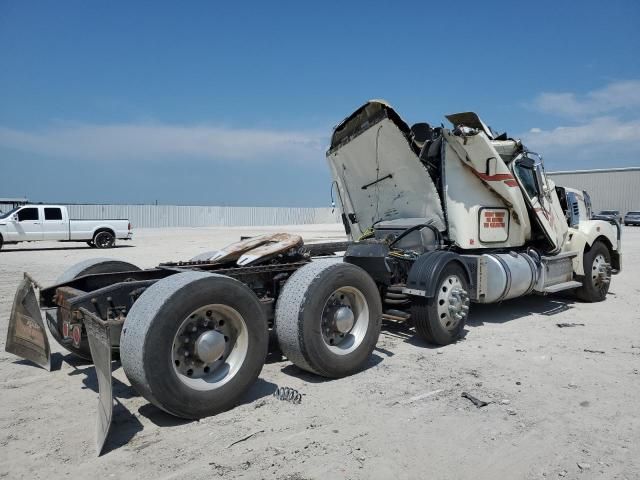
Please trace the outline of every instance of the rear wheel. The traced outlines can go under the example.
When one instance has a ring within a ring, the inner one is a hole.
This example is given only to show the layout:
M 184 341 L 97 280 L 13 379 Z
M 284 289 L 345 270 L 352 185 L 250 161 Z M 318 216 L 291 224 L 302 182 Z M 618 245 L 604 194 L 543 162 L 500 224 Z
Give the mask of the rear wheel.
M 440 272 L 437 282 L 437 288 L 433 297 L 416 299 L 412 306 L 412 318 L 418 335 L 428 342 L 440 345 L 446 345 L 454 342 L 460 338 L 468 316 L 469 306 L 469 291 L 465 273 L 462 267 L 457 263 L 451 262 Z
M 382 309 L 379 292 L 375 283 L 363 269 L 354 265 L 333 259 L 314 261 L 295 272 L 282 289 L 276 308 L 275 327 L 279 344 L 284 355 L 300 368 L 326 377 L 339 377 L 354 374 L 366 364 L 377 342 L 380 333 Z
M 95 258 L 80 262 L 70 267 L 56 279 L 55 284 L 59 284 L 68 282 L 74 279 L 85 275 L 107 273 L 112 273 L 130 271 L 140 271 L 139 267 L 127 262 L 105 258 Z M 91 355 L 87 337 L 84 331 L 78 348 L 71 343 L 67 344 L 63 339 L 63 321 L 64 313 L 59 306 L 56 311 L 56 322 L 55 324 L 48 320 L 47 323 L 49 330 L 56 340 L 66 349 L 77 356 L 91 361 Z
M 179 417 L 193 419 L 209 416 L 231 408 L 258 377 L 266 358 L 268 341 L 267 322 L 258 298 L 247 286 L 230 277 L 202 272 L 185 272 L 160 280 L 143 293 L 127 315 L 121 337 L 120 356 L 125 373 L 137 391 L 157 407 Z
M 582 286 L 575 291 L 578 298 L 586 302 L 598 302 L 604 300 L 608 292 L 611 279 L 611 257 L 608 247 L 599 241 L 595 241 L 589 250 L 584 253 L 583 259 L 584 277 L 582 281 Z
M 94 236 L 92 241 L 95 246 L 96 247 L 101 249 L 106 248 L 113 248 L 115 245 L 115 237 L 113 233 L 109 231 L 104 230 L 96 233 Z

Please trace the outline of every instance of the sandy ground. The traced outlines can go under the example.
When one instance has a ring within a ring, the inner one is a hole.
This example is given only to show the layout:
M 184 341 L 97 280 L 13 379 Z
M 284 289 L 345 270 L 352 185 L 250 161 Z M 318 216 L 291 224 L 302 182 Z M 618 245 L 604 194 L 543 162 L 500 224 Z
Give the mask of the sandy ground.
M 0 352 L 0 477 L 37 479 L 70 478 L 178 478 L 182 479 L 241 478 L 311 479 L 330 478 L 378 479 L 471 478 L 477 479 L 522 478 L 640 478 L 640 311 L 639 302 L 640 228 L 624 228 L 624 272 L 614 279 L 607 301 L 597 304 L 581 304 L 568 297 L 532 297 L 489 306 L 473 306 L 465 340 L 439 349 L 424 344 L 407 329 L 386 327 L 366 370 L 349 378 L 327 381 L 299 370 L 287 361 L 271 357 L 260 378 L 239 406 L 225 413 L 195 422 L 185 422 L 159 411 L 130 388 L 121 368 L 114 362 L 114 388 L 117 404 L 106 453 L 97 459 L 94 450 L 94 417 L 97 399 L 97 383 L 93 367 L 76 360 L 52 342 L 57 370 L 50 373 Z M 240 236 L 273 229 L 208 229 L 139 230 L 134 241 L 114 250 L 99 252 L 80 244 L 41 243 L 9 246 L 0 253 L 0 329 L 5 332 L 13 294 L 24 270 L 46 285 L 69 265 L 93 256 L 110 256 L 150 268 L 161 261 L 184 259 L 235 240 Z M 307 240 L 341 239 L 339 226 L 278 228 L 302 233 Z M 297 388 L 304 396 L 298 406 L 271 397 L 277 385 Z M 460 395 L 463 390 L 492 403 L 480 410 Z M 580 322 L 586 326 L 558 328 L 559 322 Z M 231 444 L 253 433 L 247 441 Z

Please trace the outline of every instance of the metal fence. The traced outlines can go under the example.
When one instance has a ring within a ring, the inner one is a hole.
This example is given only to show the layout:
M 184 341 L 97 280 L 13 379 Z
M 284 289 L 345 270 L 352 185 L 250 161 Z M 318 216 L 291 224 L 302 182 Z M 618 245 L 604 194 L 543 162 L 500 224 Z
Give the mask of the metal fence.
M 82 204 L 80 205 L 67 205 L 69 212 L 70 218 L 81 219 L 129 219 L 135 228 L 190 227 L 217 226 L 256 226 L 279 225 L 315 224 L 332 224 L 340 222 L 337 210 L 333 214 L 331 208 L 298 208 L 276 207 L 230 207 L 208 206 L 138 205 L 108 205 Z

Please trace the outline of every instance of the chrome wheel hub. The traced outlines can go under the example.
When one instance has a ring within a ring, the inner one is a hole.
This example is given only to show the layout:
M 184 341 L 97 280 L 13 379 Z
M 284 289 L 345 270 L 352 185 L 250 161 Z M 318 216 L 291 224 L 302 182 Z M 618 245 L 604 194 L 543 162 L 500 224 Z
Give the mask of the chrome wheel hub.
M 356 349 L 362 342 L 368 329 L 369 319 L 369 311 L 367 302 L 361 291 L 354 287 L 346 286 L 337 289 L 329 296 L 322 311 L 321 326 L 323 339 L 327 347 L 333 352 L 341 355 L 349 353 Z
M 467 317 L 469 309 L 469 296 L 457 275 L 451 275 L 444 280 L 439 289 L 437 299 L 438 315 L 442 326 L 447 330 L 451 331 L 455 329 L 463 319 Z
M 610 283 L 611 273 L 611 267 L 602 254 L 598 254 L 595 258 L 592 265 L 592 279 L 593 285 L 597 287 L 604 286 L 608 285 Z
M 334 317 L 334 321 L 336 330 L 341 334 L 348 333 L 352 328 L 355 322 L 355 317 L 352 310 L 351 310 L 350 306 L 341 306 L 335 310 Z
M 206 364 L 209 364 L 219 359 L 224 353 L 226 345 L 225 339 L 223 334 L 215 330 L 208 330 L 200 334 L 195 343 L 195 352 L 197 359 Z
M 218 304 L 211 304 L 199 308 L 182 321 L 174 337 L 171 359 L 174 371 L 180 380 L 190 387 L 199 390 L 212 390 L 218 388 L 232 378 L 240 368 L 248 352 L 248 331 L 243 318 L 236 310 L 226 305 Z

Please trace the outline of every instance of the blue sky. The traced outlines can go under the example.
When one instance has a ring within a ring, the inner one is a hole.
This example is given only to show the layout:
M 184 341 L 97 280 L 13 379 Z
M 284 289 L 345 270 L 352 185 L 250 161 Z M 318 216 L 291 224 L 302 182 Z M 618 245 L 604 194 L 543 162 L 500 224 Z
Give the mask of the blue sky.
M 26 195 L 34 201 L 256 205 L 328 206 L 330 180 L 323 153 L 333 126 L 368 98 L 386 98 L 409 123 L 420 121 L 440 123 L 446 113 L 475 110 L 494 128 L 523 138 L 529 146 L 545 155 L 547 170 L 640 166 L 640 1 L 527 2 L 256 2 L 66 1 L 30 2 L 0 0 L 0 196 Z

